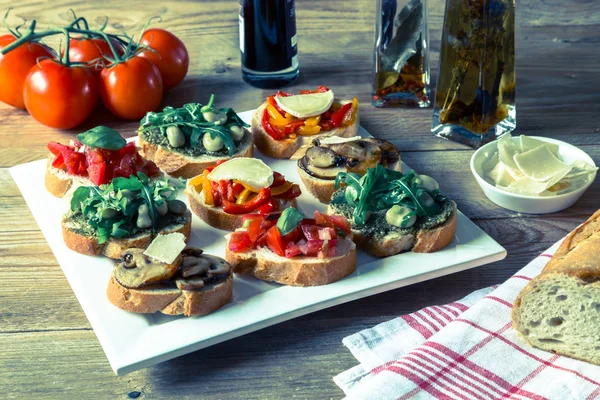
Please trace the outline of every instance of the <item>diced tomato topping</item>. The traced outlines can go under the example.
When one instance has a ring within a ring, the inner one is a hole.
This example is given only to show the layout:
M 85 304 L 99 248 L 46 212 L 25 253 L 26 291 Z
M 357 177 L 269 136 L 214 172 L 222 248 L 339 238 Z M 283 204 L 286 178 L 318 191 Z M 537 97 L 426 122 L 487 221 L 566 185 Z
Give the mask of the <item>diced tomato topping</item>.
M 63 156 L 59 154 L 59 155 L 56 156 L 52 163 L 52 165 L 53 167 L 61 169 L 65 166 Z
M 125 153 L 122 157 L 119 163 L 113 166 L 113 175 L 116 177 L 123 177 L 128 178 L 133 174 L 137 172 L 137 162 L 135 154 Z
M 315 211 L 314 214 L 315 223 L 320 226 L 326 226 L 334 228 L 333 227 L 335 226 L 327 214 L 322 213 L 318 211 Z
M 318 227 L 315 225 L 301 225 L 301 228 L 304 234 L 305 238 L 309 241 L 320 240 L 318 231 Z
M 280 256 L 284 256 L 283 244 L 279 230 L 276 226 L 272 226 L 267 232 L 266 241 L 269 248 L 276 254 Z
M 100 185 L 108 182 L 106 175 L 106 163 L 97 163 L 91 165 L 87 168 L 90 180 L 96 185 Z
M 286 247 L 290 243 L 294 243 L 296 242 L 303 237 L 303 231 L 301 226 L 299 225 L 294 229 L 290 232 L 282 237 L 282 241 Z
M 291 242 L 286 245 L 284 253 L 285 257 L 290 258 L 302 254 L 300 247 L 295 243 Z
M 262 222 L 261 229 L 266 230 L 270 229 L 270 228 L 276 224 L 281 214 L 282 213 L 272 213 L 265 216 Z
M 231 238 L 228 246 L 231 251 L 238 252 L 248 251 L 251 247 L 253 242 L 251 240 L 248 232 L 244 231 L 236 231 L 231 234 Z
M 323 240 L 327 240 L 336 239 L 337 235 L 334 228 L 328 227 L 323 227 L 319 226 L 318 229 L 318 233 L 319 239 Z
M 260 220 L 262 223 L 262 221 L 264 218 L 264 216 L 257 214 L 244 214 L 246 215 L 242 215 L 242 221 L 244 222 L 248 220 L 252 221 L 255 220 Z
M 323 250 L 324 242 L 323 240 L 310 240 L 310 238 L 307 242 L 307 250 L 306 255 L 314 257 L 318 255 L 319 252 Z
M 328 217 L 335 226 L 337 228 L 347 234 L 351 234 L 351 226 L 349 221 L 344 216 L 336 215 L 328 215 Z
M 247 232 L 252 243 L 254 243 L 258 238 L 260 236 L 261 230 L 262 219 L 252 219 L 247 228 Z
M 136 146 L 134 142 L 128 142 L 125 146 L 118 151 L 119 156 L 122 157 L 126 154 L 133 154 L 133 155 L 137 154 L 137 150 Z

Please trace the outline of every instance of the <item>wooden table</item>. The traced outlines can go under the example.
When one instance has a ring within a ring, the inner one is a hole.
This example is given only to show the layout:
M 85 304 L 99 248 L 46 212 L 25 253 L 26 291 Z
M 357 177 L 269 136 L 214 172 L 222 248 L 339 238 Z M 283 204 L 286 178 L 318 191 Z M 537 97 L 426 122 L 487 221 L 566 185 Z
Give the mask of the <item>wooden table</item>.
M 342 97 L 357 95 L 361 103 L 361 122 L 368 131 L 397 145 L 405 162 L 420 172 L 438 178 L 444 190 L 472 220 L 509 251 L 504 261 L 341 305 L 259 331 L 123 377 L 115 377 L 82 310 L 8 172 L 8 167 L 46 157 L 48 140 L 68 141 L 76 131 L 62 132 L 43 127 L 24 112 L 0 105 L 0 398 L 46 397 L 69 398 L 200 398 L 219 399 L 339 398 L 344 394 L 332 382 L 332 377 L 357 363 L 341 343 L 342 337 L 428 305 L 456 300 L 474 290 L 501 282 L 584 220 L 599 207 L 600 181 L 595 182 L 582 199 L 569 210 L 545 216 L 523 215 L 497 207 L 483 196 L 468 168 L 472 150 L 431 136 L 431 109 L 376 109 L 369 105 L 375 11 L 374 0 L 304 1 L 296 2 L 301 74 L 296 89 L 326 84 Z M 586 150 L 596 161 L 600 161 L 600 125 L 598 121 L 600 76 L 598 72 L 600 31 L 600 6 L 592 0 L 559 1 L 523 0 L 517 5 L 518 133 L 545 136 L 565 140 Z M 0 10 L 14 6 L 13 17 L 37 18 L 40 24 L 65 24 L 71 7 L 95 24 L 108 14 L 111 28 L 137 33 L 150 16 L 163 15 L 161 26 L 171 30 L 186 43 L 192 61 L 188 79 L 164 98 L 164 105 L 179 105 L 191 101 L 205 101 L 210 93 L 217 93 L 221 102 L 240 110 L 257 107 L 269 92 L 250 87 L 241 80 L 238 41 L 238 1 L 109 1 L 105 2 L 61 1 L 46 2 L 1 0 Z M 429 1 L 433 76 L 435 80 L 444 4 L 441 0 Z M 103 123 L 128 136 L 133 136 L 137 123 L 120 121 L 99 109 L 81 130 Z

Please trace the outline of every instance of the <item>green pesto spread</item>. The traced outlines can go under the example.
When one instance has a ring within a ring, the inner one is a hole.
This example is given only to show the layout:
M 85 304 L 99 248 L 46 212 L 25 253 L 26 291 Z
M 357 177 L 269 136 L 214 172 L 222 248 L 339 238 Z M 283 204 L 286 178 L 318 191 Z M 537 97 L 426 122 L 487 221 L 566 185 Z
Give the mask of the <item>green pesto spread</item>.
M 390 233 L 397 233 L 403 235 L 415 234 L 419 230 L 425 230 L 434 228 L 445 222 L 454 213 L 454 207 L 451 201 L 448 200 L 442 203 L 437 203 L 440 207 L 440 212 L 430 217 L 426 216 L 422 217 L 418 217 L 416 222 L 411 228 L 401 228 L 389 224 L 386 219 L 386 210 L 382 210 L 370 213 L 367 223 L 361 226 L 354 223 L 353 218 L 354 208 L 346 203 L 329 204 L 336 214 L 340 214 L 346 217 L 352 223 L 352 229 L 358 230 L 364 235 L 368 237 L 379 238 L 385 236 Z M 332 198 L 345 195 L 343 189 L 333 194 Z

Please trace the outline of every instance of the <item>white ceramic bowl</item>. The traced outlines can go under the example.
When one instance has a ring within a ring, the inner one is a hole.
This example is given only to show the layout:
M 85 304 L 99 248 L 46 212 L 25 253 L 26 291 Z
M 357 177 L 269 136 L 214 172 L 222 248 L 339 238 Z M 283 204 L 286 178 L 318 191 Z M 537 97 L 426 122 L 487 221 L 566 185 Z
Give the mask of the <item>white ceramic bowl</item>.
M 484 179 L 483 163 L 497 151 L 497 141 L 486 144 L 475 152 L 472 157 L 470 163 L 471 170 L 477 181 L 484 193 L 491 201 L 500 206 L 507 209 L 518 212 L 536 214 L 543 214 L 561 211 L 573 205 L 589 187 L 596 177 L 595 171 L 586 184 L 573 191 L 554 196 L 537 196 L 521 195 L 513 193 L 497 188 Z M 595 166 L 593 159 L 586 153 L 580 149 L 565 142 L 545 137 L 532 136 L 532 138 L 559 145 L 559 154 L 563 161 L 569 164 L 577 160 L 583 160 Z M 516 142 L 520 140 L 518 135 L 511 139 Z

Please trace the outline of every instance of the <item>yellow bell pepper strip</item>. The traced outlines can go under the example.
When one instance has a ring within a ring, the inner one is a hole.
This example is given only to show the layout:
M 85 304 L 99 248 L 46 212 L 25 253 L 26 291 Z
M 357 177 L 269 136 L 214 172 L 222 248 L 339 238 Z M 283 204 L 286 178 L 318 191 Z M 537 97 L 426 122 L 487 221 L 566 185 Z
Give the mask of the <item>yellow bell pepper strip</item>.
M 297 128 L 296 133 L 303 136 L 309 136 L 314 135 L 320 132 L 322 128 L 318 125 L 316 126 L 301 126 Z
M 342 121 L 342 126 L 350 126 L 354 124 L 355 123 L 358 109 L 358 101 L 356 97 L 354 97 L 352 103 L 350 104 L 352 104 L 350 112 L 347 112 L 344 117 Z
M 244 189 L 237 198 L 236 200 L 236 204 L 242 204 L 246 202 L 249 196 L 252 192 L 250 189 L 246 188 L 244 188 Z
M 271 194 L 272 196 L 276 196 L 286 192 L 288 190 L 293 186 L 292 182 L 287 181 L 284 183 L 276 187 L 271 188 Z
M 205 170 L 203 173 L 202 178 L 202 192 L 204 196 L 205 203 L 209 205 L 214 206 L 215 202 L 212 193 L 212 186 L 210 181 L 208 178 L 209 171 Z
M 270 117 L 269 122 L 273 125 L 279 128 L 281 128 L 294 121 L 290 118 L 287 118 L 281 115 L 273 105 L 269 104 L 267 104 L 266 109 Z
M 321 119 L 321 116 L 319 115 L 317 116 L 310 117 L 306 119 L 305 124 L 307 126 L 317 126 L 319 123 Z
M 204 175 L 200 175 L 191 179 L 189 183 L 195 190 L 195 191 L 199 193 L 202 190 L 204 178 Z
M 243 187 L 251 192 L 257 193 L 261 190 L 259 189 L 255 189 L 248 185 L 243 182 L 234 179 L 233 181 L 234 183 L 238 183 L 242 185 Z

